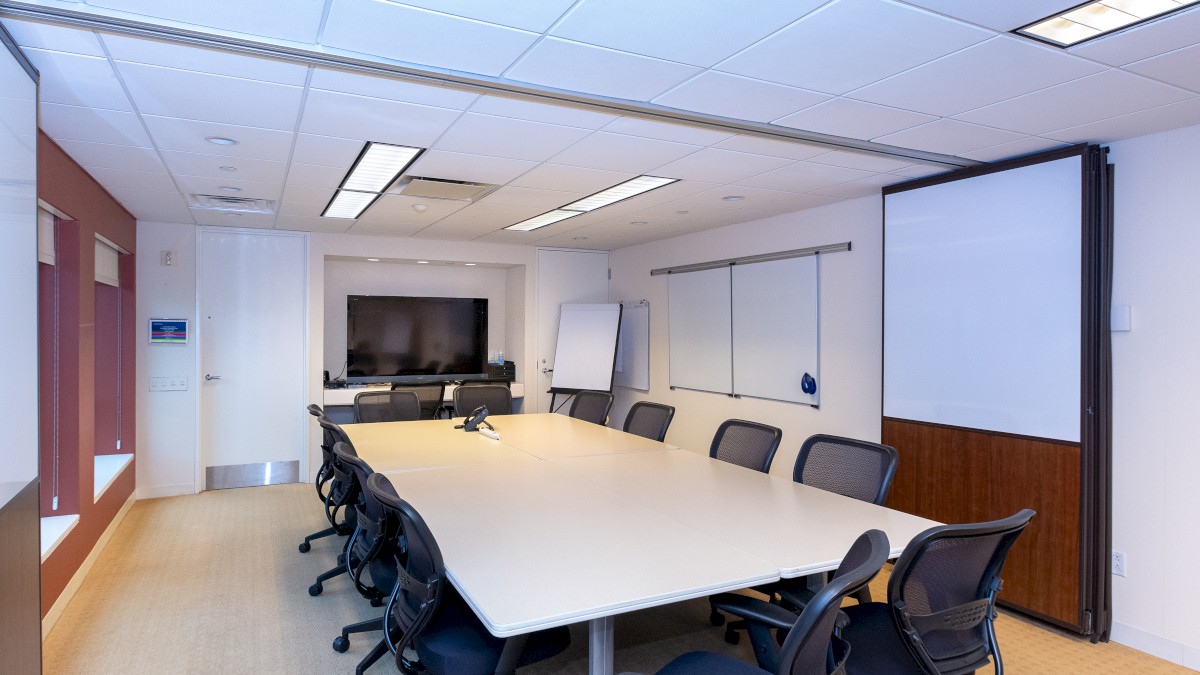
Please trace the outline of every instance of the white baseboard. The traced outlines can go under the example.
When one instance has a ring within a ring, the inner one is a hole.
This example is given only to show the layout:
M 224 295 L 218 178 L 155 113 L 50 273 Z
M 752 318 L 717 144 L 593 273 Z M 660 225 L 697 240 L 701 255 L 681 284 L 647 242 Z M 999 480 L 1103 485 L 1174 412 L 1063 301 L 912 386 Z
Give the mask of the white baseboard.
M 136 488 L 136 493 L 137 499 L 146 499 L 196 494 L 195 484 L 191 483 L 182 483 L 180 484 L 175 484 Z
M 1154 656 L 1191 669 L 1200 671 L 1200 648 L 1191 646 L 1118 622 L 1114 621 L 1110 634 L 1111 640 Z
M 136 496 L 132 494 L 114 517 L 89 554 L 64 589 L 49 611 L 42 620 L 42 638 L 45 639 L 81 585 L 97 559 L 136 500 Z

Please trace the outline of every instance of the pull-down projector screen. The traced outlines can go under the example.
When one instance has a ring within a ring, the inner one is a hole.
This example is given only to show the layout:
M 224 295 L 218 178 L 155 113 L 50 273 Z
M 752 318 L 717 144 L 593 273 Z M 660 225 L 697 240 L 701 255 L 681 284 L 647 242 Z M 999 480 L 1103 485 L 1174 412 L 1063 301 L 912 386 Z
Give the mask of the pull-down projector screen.
M 1075 442 L 1080 440 L 1082 158 L 1075 156 L 891 194 L 885 196 L 884 417 L 896 418 Z

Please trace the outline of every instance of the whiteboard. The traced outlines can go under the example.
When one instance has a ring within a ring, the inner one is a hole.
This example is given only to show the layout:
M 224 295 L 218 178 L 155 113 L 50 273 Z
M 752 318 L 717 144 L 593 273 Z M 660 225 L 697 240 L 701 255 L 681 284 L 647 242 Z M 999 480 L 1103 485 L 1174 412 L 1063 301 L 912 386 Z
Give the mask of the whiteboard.
M 731 321 L 731 274 L 728 266 L 714 269 L 668 274 L 668 317 L 670 386 L 722 393 L 733 393 Z
M 1076 442 L 1080 436 L 1082 158 L 1072 157 L 885 195 L 884 416 Z
M 616 371 L 614 385 L 646 391 L 649 391 L 649 305 L 646 301 L 632 302 L 621 302 L 622 309 L 621 324 L 617 350 Z
M 616 348 L 621 320 L 621 305 L 617 303 L 603 304 L 561 304 L 559 327 L 551 384 L 551 389 L 583 389 L 611 391 L 613 383 Z
M 820 393 L 819 360 L 818 255 L 766 262 L 734 265 L 732 271 L 733 390 L 738 395 L 817 405 Z M 814 394 L 802 392 L 801 381 L 806 373 L 819 384 Z

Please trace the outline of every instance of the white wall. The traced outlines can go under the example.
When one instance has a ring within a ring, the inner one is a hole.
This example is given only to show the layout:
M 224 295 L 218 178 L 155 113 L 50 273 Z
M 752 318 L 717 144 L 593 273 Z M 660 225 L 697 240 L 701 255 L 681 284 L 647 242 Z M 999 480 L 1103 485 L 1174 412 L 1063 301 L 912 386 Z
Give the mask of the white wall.
M 139 254 L 136 261 L 137 287 L 137 374 L 135 378 L 137 415 L 136 428 L 138 454 L 137 497 L 144 498 L 193 493 L 196 489 L 197 418 L 199 386 L 196 381 L 198 346 L 193 338 L 186 345 L 148 344 L 148 319 L 189 319 L 189 333 L 196 335 L 196 226 L 138 221 L 137 233 Z M 187 391 L 149 392 L 149 377 L 186 376 L 189 384 Z M 160 259 L 162 251 L 172 251 L 173 266 L 163 266 Z
M 334 378 L 343 368 L 347 351 L 347 295 L 381 295 L 427 297 L 484 298 L 488 299 L 488 353 L 505 351 L 507 322 L 507 269 L 495 267 L 403 264 L 382 262 L 377 263 L 330 260 L 325 263 L 324 369 Z
M 1200 493 L 1195 484 L 1200 472 L 1200 454 L 1195 422 L 1200 378 L 1200 308 L 1196 300 L 1200 276 L 1195 254 L 1200 250 L 1200 167 L 1194 159 L 1200 147 L 1200 125 L 1114 143 L 1110 155 L 1116 166 L 1114 304 L 1132 306 L 1132 331 L 1113 333 L 1113 549 L 1126 553 L 1127 577 L 1113 577 L 1113 639 L 1200 671 L 1200 588 L 1195 582 L 1194 566 L 1200 555 L 1195 519 L 1200 513 Z
M 650 301 L 650 390 L 646 393 L 618 387 L 611 424 L 619 427 L 633 401 L 649 400 L 676 406 L 676 412 L 667 440 L 699 453 L 707 453 L 715 428 L 727 418 L 744 418 L 783 428 L 783 439 L 771 473 L 789 477 L 802 440 L 815 433 L 830 433 L 878 441 L 881 429 L 881 318 L 882 314 L 881 199 L 870 197 L 612 251 L 610 258 L 612 273 L 610 300 L 644 298 Z M 821 409 L 807 406 L 747 398 L 735 399 L 716 394 L 670 389 L 668 363 L 667 276 L 650 277 L 650 269 L 848 241 L 853 243 L 853 250 L 820 256 L 820 335 Z

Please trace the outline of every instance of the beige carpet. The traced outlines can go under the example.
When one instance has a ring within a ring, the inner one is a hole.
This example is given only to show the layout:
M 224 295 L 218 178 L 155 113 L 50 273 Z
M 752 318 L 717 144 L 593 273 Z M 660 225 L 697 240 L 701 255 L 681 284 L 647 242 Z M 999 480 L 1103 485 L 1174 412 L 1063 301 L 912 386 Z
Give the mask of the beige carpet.
M 337 542 L 332 538 L 316 541 L 310 554 L 299 554 L 296 547 L 304 535 L 320 528 L 324 521 L 311 485 L 292 485 L 208 492 L 193 496 L 137 501 L 44 644 L 45 674 L 280 673 L 348 674 L 378 639 L 377 634 L 352 636 L 350 652 L 338 655 L 329 646 L 344 624 L 377 616 L 381 610 L 370 607 L 343 577 L 329 581 L 322 596 L 311 598 L 306 590 L 318 573 L 332 566 Z M 1008 673 L 1188 674 L 1194 672 L 1116 644 L 1094 645 L 1003 615 L 997 629 Z M 707 603 L 701 599 L 617 617 L 615 670 L 652 673 L 679 653 L 699 649 L 724 651 L 752 661 L 749 645 L 727 646 L 707 621 Z M 586 674 L 586 626 L 574 626 L 572 647 L 561 656 L 521 671 L 530 674 Z M 387 656 L 368 672 L 382 674 L 399 672 Z M 882 597 L 882 580 L 876 580 L 876 597 Z

